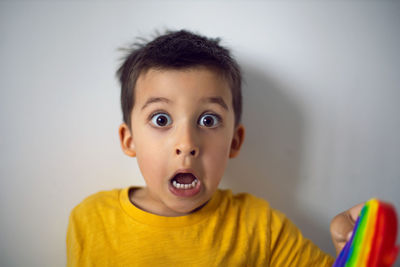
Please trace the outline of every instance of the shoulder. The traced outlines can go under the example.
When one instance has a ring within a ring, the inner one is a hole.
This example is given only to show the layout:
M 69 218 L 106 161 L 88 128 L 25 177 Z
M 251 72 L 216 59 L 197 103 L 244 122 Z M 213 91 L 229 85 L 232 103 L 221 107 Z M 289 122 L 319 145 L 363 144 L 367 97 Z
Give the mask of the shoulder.
M 102 211 L 109 209 L 114 209 L 119 206 L 119 195 L 123 189 L 112 189 L 114 190 L 102 191 L 98 192 L 91 195 L 82 200 L 77 206 L 75 206 L 71 212 L 71 216 L 74 217 L 88 216 L 92 215 L 97 214 Z
M 253 221 L 259 223 L 266 223 L 266 221 L 269 221 L 272 215 L 275 211 L 271 208 L 269 202 L 263 199 L 248 193 L 232 193 L 231 190 L 220 190 L 221 198 L 221 211 L 229 216 L 234 216 L 235 213 L 237 216 L 242 217 L 248 222 Z
M 254 209 L 259 209 L 270 210 L 270 206 L 268 202 L 268 201 L 265 200 L 248 193 L 238 193 L 234 194 L 231 190 L 219 190 L 220 193 L 222 197 L 223 202 L 225 202 L 229 205 L 230 205 L 241 208 Z
M 284 213 L 271 207 L 269 202 L 266 200 L 251 194 L 247 193 L 239 193 L 235 194 L 230 191 L 232 190 L 219 190 L 222 197 L 221 205 L 224 213 L 232 215 L 234 213 L 245 218 L 247 222 L 253 221 L 258 224 L 263 224 L 269 229 L 274 229 L 276 230 L 283 227 L 285 224 L 292 223 L 288 219 Z
M 115 190 L 103 191 L 98 192 L 87 197 L 74 207 L 70 214 L 66 238 L 67 248 L 67 261 L 72 262 L 82 256 L 88 244 L 94 240 L 101 239 L 98 234 L 104 232 L 104 225 L 112 226 L 113 220 L 121 210 L 119 202 L 119 197 L 123 189 L 113 189 Z M 92 239 L 95 237 L 96 235 L 96 239 Z

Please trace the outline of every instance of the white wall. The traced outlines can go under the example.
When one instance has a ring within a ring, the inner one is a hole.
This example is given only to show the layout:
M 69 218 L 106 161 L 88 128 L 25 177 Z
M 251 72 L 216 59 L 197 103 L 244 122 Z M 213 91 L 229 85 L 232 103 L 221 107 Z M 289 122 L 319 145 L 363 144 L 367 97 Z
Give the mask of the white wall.
M 150 36 L 155 30 L 187 28 L 212 37 L 220 36 L 233 51 L 243 68 L 246 81 L 244 88 L 244 122 L 247 128 L 247 137 L 241 156 L 230 163 L 222 187 L 229 187 L 236 191 L 247 191 L 269 200 L 273 206 L 283 211 L 315 242 L 326 251 L 333 253 L 329 232 L 329 220 L 337 213 L 373 196 L 392 202 L 400 211 L 400 113 L 400 26 L 400 2 L 366 1 L 163 1 L 156 2 L 102 1 L 71 1 L 13 2 L 0 2 L 0 213 L 0 266 L 63 266 L 65 262 L 65 235 L 69 211 L 86 196 L 97 191 L 143 183 L 135 161 L 123 155 L 119 146 L 117 129 L 121 121 L 118 85 L 114 75 L 121 54 L 116 48 L 129 44 L 137 36 Z

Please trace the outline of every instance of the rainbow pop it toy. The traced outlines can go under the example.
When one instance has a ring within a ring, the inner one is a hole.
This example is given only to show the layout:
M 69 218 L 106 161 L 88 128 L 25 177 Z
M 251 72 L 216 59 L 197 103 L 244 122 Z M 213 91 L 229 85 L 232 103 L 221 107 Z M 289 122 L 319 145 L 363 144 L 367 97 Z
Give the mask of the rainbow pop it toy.
M 365 203 L 356 222 L 351 238 L 346 244 L 340 253 L 333 266 L 334 267 L 389 267 L 395 262 L 399 248 L 396 244 L 397 230 L 397 222 L 396 211 L 392 205 L 381 201 L 377 199 L 371 199 Z

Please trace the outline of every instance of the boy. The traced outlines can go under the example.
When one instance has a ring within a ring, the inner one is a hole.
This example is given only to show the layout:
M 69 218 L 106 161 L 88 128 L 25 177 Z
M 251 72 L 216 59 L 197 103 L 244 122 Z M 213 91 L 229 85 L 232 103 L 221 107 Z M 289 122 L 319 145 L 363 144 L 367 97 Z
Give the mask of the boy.
M 281 213 L 270 208 L 267 202 L 247 194 L 234 195 L 228 190 L 221 190 L 217 188 L 225 170 L 228 159 L 238 156 L 246 132 L 240 121 L 242 105 L 241 92 L 241 76 L 239 68 L 227 49 L 220 46 L 217 40 L 210 39 L 185 31 L 167 32 L 146 44 L 138 45 L 131 51 L 117 72 L 121 83 L 121 100 L 124 122 L 119 129 L 121 147 L 126 155 L 136 158 L 147 187 L 134 187 L 97 193 L 87 198 L 72 211 L 67 234 L 67 266 L 299 266 L 332 266 L 333 259 L 321 251 L 313 244 L 302 236 L 299 230 Z M 340 215 L 331 226 L 335 246 L 339 250 L 353 226 Z

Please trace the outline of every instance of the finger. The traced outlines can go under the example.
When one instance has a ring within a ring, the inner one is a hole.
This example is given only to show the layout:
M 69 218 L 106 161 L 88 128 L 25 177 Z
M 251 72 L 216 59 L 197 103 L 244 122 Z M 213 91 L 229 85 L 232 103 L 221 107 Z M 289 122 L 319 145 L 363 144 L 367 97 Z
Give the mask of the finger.
M 342 251 L 346 244 L 346 242 L 340 242 L 342 243 L 338 243 L 338 245 L 336 249 L 336 255 L 337 255 Z
M 348 214 L 350 218 L 354 223 L 355 225 L 355 222 L 357 219 L 361 211 L 365 204 L 364 202 L 359 204 L 358 204 L 354 206 L 345 212 L 349 213 Z
M 332 239 L 336 249 L 337 254 L 342 250 L 348 240 L 350 240 L 356 221 L 361 210 L 365 203 L 361 203 L 354 206 L 348 210 L 341 213 L 334 217 L 331 223 L 330 227 Z
M 348 240 L 348 236 L 350 232 L 352 232 L 353 229 L 355 224 L 355 220 L 353 219 L 348 211 L 346 211 L 341 213 L 334 217 L 332 221 L 330 226 L 333 239 L 337 242 L 344 242 L 344 243 Z
M 347 211 L 339 214 L 334 217 L 331 222 L 330 229 L 332 240 L 334 244 L 337 254 L 339 253 L 344 246 L 347 241 L 347 237 L 349 232 L 351 232 L 354 226 L 354 222 Z
M 346 239 L 338 243 L 337 248 L 338 246 L 337 253 L 338 253 L 342 250 L 348 241 L 350 240 L 353 233 L 353 231 L 350 231 L 348 234 Z

